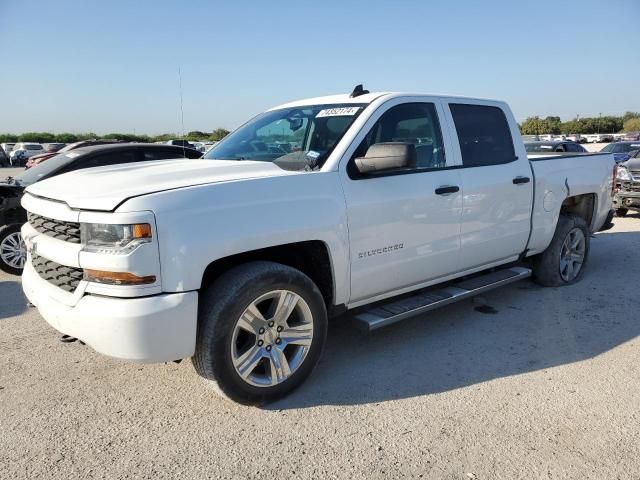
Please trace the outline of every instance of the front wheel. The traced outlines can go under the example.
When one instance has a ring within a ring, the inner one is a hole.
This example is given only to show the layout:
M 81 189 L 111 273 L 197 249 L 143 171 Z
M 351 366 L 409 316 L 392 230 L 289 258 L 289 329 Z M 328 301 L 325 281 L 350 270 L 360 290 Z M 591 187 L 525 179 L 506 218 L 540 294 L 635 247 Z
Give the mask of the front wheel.
M 590 247 L 590 232 L 584 219 L 574 215 L 564 215 L 560 214 L 552 241 L 545 251 L 534 258 L 533 269 L 533 277 L 536 282 L 545 286 L 560 286 L 572 284 L 580 280 L 583 274 Z
M 252 262 L 230 270 L 201 292 L 196 350 L 192 360 L 197 373 L 211 383 L 217 391 L 230 399 L 246 405 L 267 403 L 282 397 L 298 386 L 308 377 L 320 358 L 327 334 L 327 315 L 323 297 L 315 284 L 303 273 L 290 267 L 270 262 Z
M 20 225 L 15 224 L 13 225 L 7 225 L 0 228 L 0 269 L 8 273 L 21 276 L 27 256 L 26 247 L 20 232 Z

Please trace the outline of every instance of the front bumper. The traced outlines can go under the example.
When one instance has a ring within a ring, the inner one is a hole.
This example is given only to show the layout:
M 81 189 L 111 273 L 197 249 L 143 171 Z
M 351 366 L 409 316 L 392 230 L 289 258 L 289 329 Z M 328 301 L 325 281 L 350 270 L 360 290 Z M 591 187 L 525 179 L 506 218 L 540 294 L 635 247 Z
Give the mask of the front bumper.
M 60 300 L 60 290 L 41 278 L 28 260 L 22 278 L 23 289 L 29 301 L 38 308 L 39 312 L 51 326 L 62 333 L 78 338 L 100 353 L 120 359 L 143 362 L 163 362 L 191 357 L 195 350 L 198 292 L 171 293 L 139 298 L 120 298 L 92 295 L 83 295 L 72 307 Z
M 615 209 L 622 208 L 640 209 L 640 182 L 626 182 L 622 185 L 619 185 L 617 190 L 614 196 L 613 203 Z

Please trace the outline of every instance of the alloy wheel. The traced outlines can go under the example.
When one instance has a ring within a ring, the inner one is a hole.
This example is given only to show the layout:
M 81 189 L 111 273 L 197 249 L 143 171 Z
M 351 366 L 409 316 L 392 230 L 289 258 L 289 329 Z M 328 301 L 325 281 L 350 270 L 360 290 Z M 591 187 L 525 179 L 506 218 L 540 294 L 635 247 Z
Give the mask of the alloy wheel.
M 563 244 L 560 257 L 560 275 L 565 282 L 569 282 L 575 279 L 580 272 L 585 259 L 586 249 L 586 239 L 583 231 L 579 228 L 573 228 L 567 235 Z
M 0 244 L 0 259 L 12 268 L 23 269 L 26 262 L 26 247 L 21 235 L 20 232 L 15 232 L 3 238 Z
M 295 373 L 304 361 L 312 344 L 314 327 L 312 313 L 307 303 L 300 295 L 288 290 L 275 290 L 262 295 L 251 303 L 236 322 L 232 336 L 231 352 L 233 365 L 236 372 L 245 382 L 257 387 L 271 387 L 282 383 Z

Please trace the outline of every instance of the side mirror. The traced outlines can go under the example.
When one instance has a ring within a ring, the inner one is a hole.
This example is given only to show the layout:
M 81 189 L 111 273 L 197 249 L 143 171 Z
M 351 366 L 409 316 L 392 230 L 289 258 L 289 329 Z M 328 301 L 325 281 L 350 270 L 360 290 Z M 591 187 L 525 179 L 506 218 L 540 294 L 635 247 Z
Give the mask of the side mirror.
M 417 156 L 415 145 L 411 143 L 393 142 L 379 143 L 370 146 L 364 157 L 356 158 L 355 163 L 359 172 L 363 174 L 395 169 L 410 168 L 415 168 Z
M 303 122 L 303 118 L 290 118 L 288 119 L 287 119 L 289 123 L 289 127 L 291 131 L 296 131 L 300 129 L 303 125 L 304 121 Z

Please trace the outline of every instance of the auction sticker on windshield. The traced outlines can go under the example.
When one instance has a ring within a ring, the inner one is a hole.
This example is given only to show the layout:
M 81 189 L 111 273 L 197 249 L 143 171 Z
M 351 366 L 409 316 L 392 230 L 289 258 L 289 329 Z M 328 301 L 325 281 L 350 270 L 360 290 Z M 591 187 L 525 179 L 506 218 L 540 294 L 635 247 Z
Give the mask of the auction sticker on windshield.
M 316 118 L 328 117 L 341 116 L 352 116 L 356 114 L 361 107 L 341 107 L 339 108 L 334 108 L 324 109 L 319 112 L 316 116 Z

